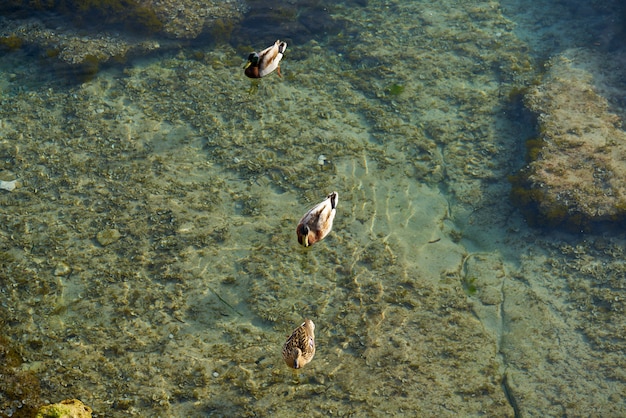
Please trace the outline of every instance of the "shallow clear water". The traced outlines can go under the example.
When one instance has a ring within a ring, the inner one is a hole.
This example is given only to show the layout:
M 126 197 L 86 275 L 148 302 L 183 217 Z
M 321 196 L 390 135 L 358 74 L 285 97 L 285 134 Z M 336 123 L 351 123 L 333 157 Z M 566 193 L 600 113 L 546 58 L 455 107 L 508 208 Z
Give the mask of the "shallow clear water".
M 524 141 L 534 131 L 510 104 L 509 97 L 540 75 L 543 60 L 567 48 L 591 46 L 602 35 L 603 9 L 582 13 L 570 4 L 540 7 L 516 2 L 369 2 L 366 7 L 336 7 L 347 27 L 336 36 L 290 44 L 282 65 L 283 75 L 250 82 L 241 71 L 247 54 L 228 44 L 200 46 L 134 60 L 122 68 L 107 68 L 85 83 L 74 83 L 22 51 L 4 55 L 0 64 L 0 180 L 19 179 L 16 190 L 0 193 L 0 314 L 7 346 L 19 353 L 22 363 L 13 368 L 18 384 L 26 373 L 40 384 L 40 402 L 78 398 L 94 409 L 95 416 L 293 416 L 296 410 L 316 416 L 579 416 L 624 414 L 623 234 L 571 236 L 529 228 L 509 200 L 508 176 L 524 165 Z M 333 233 L 308 250 L 299 247 L 294 230 L 301 215 L 335 189 L 340 194 Z M 317 352 L 312 362 L 296 373 L 286 367 L 280 355 L 285 338 L 306 316 L 316 323 Z

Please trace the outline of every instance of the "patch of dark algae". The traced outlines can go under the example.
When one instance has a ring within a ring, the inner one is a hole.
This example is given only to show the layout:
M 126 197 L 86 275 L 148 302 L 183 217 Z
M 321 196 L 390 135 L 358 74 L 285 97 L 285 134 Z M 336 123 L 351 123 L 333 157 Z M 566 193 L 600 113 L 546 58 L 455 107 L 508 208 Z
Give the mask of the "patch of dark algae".
M 152 9 L 135 0 L 59 0 L 43 1 L 17 0 L 7 0 L 0 5 L 0 12 L 21 15 L 25 14 L 29 15 L 36 11 L 47 12 L 55 12 L 70 18 L 75 25 L 91 29 L 95 25 L 123 25 L 126 30 L 142 33 L 155 33 L 161 31 L 163 23 Z
M 40 384 L 38 379 L 33 372 L 19 370 L 23 361 L 18 351 L 6 337 L 0 335 L 0 417 L 22 417 L 29 418 L 34 417 L 38 409 L 43 403 L 40 397 Z

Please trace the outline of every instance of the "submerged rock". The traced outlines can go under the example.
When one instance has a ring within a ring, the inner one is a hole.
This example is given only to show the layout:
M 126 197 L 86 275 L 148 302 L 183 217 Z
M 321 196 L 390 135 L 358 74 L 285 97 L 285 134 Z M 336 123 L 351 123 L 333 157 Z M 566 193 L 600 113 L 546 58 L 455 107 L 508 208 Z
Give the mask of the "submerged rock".
M 9 0 L 0 5 L 0 14 L 19 20 L 27 16 L 35 16 L 43 11 L 60 16 L 57 23 L 63 25 L 67 22 L 74 26 L 98 32 L 105 26 L 119 28 L 140 34 L 150 34 L 160 32 L 171 38 L 192 39 L 196 37 L 205 29 L 223 20 L 239 19 L 247 7 L 243 0 L 95 0 L 88 1 L 78 0 L 67 0 L 63 2 L 33 2 L 25 0 Z
M 0 417 L 9 417 L 18 418 L 25 417 L 32 418 L 37 410 L 38 406 L 42 404 L 40 382 L 35 373 L 31 370 L 26 370 L 21 367 L 24 363 L 20 353 L 25 347 L 15 345 L 10 339 L 0 334 Z
M 12 191 L 16 188 L 16 184 L 17 180 L 7 181 L 0 180 L 0 188 L 1 190 Z
M 512 199 L 524 212 L 531 223 L 550 226 L 561 226 L 578 231 L 591 229 L 598 223 L 623 221 L 626 217 L 626 134 L 622 128 L 623 109 L 618 98 L 624 96 L 617 82 L 610 78 L 621 72 L 612 70 L 611 66 L 617 67 L 619 59 L 615 54 L 608 56 L 600 53 L 577 49 L 567 51 L 551 60 L 549 69 L 540 83 L 528 91 L 524 98 L 525 105 L 537 118 L 539 137 L 527 141 L 528 163 L 518 174 L 512 177 Z
M 36 416 L 36 418 L 92 418 L 92 409 L 77 399 L 67 399 L 69 400 L 64 400 L 56 404 L 47 405 L 40 408 Z
M 211 32 L 218 28 L 232 28 L 235 22 L 239 22 L 247 8 L 243 0 L 216 1 L 212 0 L 164 0 L 115 0 L 84 2 L 73 0 L 65 2 L 28 2 L 24 0 L 11 0 L 0 5 L 0 52 L 36 47 L 42 57 L 58 59 L 60 63 L 76 66 L 79 73 L 97 69 L 97 64 L 121 62 L 132 56 L 141 55 L 163 48 L 175 49 L 180 47 L 180 40 L 194 39 L 204 32 Z
M 121 238 L 121 233 L 116 229 L 105 229 L 98 232 L 96 236 L 97 241 L 102 247 L 107 246 L 116 242 Z

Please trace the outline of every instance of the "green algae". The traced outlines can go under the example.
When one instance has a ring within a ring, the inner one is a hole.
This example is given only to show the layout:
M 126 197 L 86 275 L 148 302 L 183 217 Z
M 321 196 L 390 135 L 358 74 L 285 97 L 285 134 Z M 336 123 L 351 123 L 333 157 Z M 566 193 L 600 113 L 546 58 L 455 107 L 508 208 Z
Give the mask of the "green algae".
M 405 88 L 405 85 L 395 83 L 388 87 L 387 91 L 388 91 L 390 95 L 394 96 L 398 96 L 404 92 Z
M 477 292 L 478 290 L 475 283 L 476 281 L 476 277 L 468 277 L 463 279 L 463 286 L 465 293 L 469 296 L 474 296 Z
M 35 418 L 91 418 L 92 414 L 91 415 L 92 410 L 77 399 L 69 399 L 55 404 L 43 406 L 36 414 Z
M 0 49 L 4 49 L 10 51 L 14 51 L 19 49 L 23 46 L 24 42 L 22 38 L 16 35 L 11 35 L 5 36 L 0 37 Z

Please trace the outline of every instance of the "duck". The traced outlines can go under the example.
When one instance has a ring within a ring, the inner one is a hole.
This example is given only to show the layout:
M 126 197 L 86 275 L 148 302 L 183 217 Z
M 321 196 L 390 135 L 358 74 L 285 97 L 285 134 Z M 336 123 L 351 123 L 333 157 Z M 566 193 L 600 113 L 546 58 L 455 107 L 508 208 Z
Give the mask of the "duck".
M 296 230 L 298 241 L 303 247 L 308 247 L 321 240 L 327 236 L 331 232 L 334 218 L 336 213 L 336 208 L 338 201 L 338 193 L 334 191 L 326 197 L 326 199 L 312 208 L 302 217 L 297 226 Z
M 282 350 L 282 355 L 285 362 L 288 366 L 294 369 L 298 369 L 303 367 L 313 359 L 316 350 L 315 345 L 315 337 L 314 335 L 315 325 L 311 319 L 305 319 L 303 323 L 293 331 L 285 343 Z
M 288 44 L 283 41 L 277 40 L 274 44 L 260 52 L 253 52 L 249 54 L 247 63 L 244 68 L 245 75 L 250 78 L 260 78 L 268 75 L 276 70 L 279 77 L 282 77 L 279 64 L 283 57 Z

